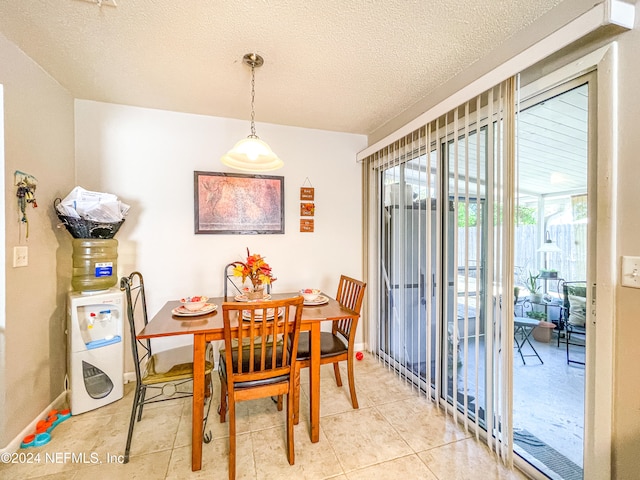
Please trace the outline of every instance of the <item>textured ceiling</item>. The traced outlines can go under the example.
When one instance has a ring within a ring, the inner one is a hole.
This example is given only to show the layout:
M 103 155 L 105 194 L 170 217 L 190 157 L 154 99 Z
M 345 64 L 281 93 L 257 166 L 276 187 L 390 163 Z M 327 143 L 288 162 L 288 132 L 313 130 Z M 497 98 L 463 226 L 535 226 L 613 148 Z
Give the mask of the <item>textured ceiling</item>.
M 82 0 L 0 0 L 0 32 L 29 55 L 76 98 L 207 115 L 245 119 L 250 117 L 250 69 L 241 63 L 244 53 L 257 52 L 265 58 L 265 65 L 256 70 L 256 121 L 361 134 L 371 133 L 547 12 L 563 0 L 442 0 L 435 2 L 423 0 L 306 0 L 116 0 L 117 8 Z

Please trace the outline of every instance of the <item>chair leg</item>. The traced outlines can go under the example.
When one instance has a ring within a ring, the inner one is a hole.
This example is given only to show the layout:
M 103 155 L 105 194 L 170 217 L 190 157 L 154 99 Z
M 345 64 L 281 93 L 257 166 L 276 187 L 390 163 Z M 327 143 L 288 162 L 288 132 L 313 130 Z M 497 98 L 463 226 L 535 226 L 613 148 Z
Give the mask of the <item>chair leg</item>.
M 350 356 L 347 360 L 348 380 L 351 399 L 352 405 L 354 409 L 358 409 L 359 407 L 356 394 L 355 388 L 354 369 L 353 356 Z M 336 363 L 335 366 L 338 366 L 338 363 Z
M 143 387 L 139 395 L 138 400 L 138 406 L 139 404 L 137 421 L 140 421 L 141 419 L 146 393 L 146 388 Z
M 290 386 L 290 391 L 287 395 L 287 416 L 286 420 L 287 436 L 287 456 L 289 464 L 293 465 L 295 461 L 294 440 L 294 420 L 293 416 L 294 410 L 294 392 L 292 392 Z M 294 391 L 296 386 L 293 386 Z
M 229 399 L 229 480 L 235 480 L 236 472 L 236 420 L 235 403 L 233 399 Z
M 278 411 L 282 411 L 283 409 L 283 395 L 279 395 L 278 394 L 276 403 L 277 405 L 277 409 Z
M 292 414 L 293 422 L 296 426 L 299 422 L 299 417 L 300 395 L 300 367 L 296 365 L 294 373 L 294 386 L 293 391 L 291 394 L 293 398 L 293 412 Z
M 212 392 L 212 377 L 211 373 L 210 373 L 205 376 L 205 390 L 204 394 L 205 398 L 209 398 L 211 396 Z
M 127 439 L 124 456 L 124 463 L 128 463 L 132 438 L 133 431 L 136 420 L 136 416 L 138 409 L 138 403 L 140 399 L 141 395 L 141 387 L 136 386 L 133 402 L 128 433 Z
M 221 384 L 220 408 L 219 413 L 220 423 L 224 423 L 226 420 L 226 415 L 228 407 L 227 404 L 228 395 L 227 394 L 227 387 L 226 383 L 222 381 Z
M 336 363 L 333 363 L 334 373 L 336 380 L 336 382 L 337 386 L 342 387 L 342 383 L 340 371 L 338 362 L 334 362 Z

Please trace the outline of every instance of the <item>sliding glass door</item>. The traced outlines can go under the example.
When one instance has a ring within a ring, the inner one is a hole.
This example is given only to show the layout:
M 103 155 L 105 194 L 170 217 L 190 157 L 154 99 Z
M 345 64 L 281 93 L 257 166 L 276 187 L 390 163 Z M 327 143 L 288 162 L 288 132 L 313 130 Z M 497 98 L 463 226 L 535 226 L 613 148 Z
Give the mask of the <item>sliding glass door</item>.
M 381 329 L 379 328 L 381 351 L 390 362 L 418 386 L 426 391 L 428 385 L 432 385 L 435 374 L 436 349 L 435 293 L 437 237 L 436 186 L 437 171 L 434 155 L 426 154 L 427 147 L 423 145 L 405 152 L 406 162 L 390 165 L 380 171 L 381 193 L 380 225 L 381 231 L 379 289 Z
M 513 288 L 505 246 L 509 239 L 507 227 L 512 223 L 508 187 L 512 185 L 513 157 L 506 155 L 507 138 L 514 138 L 505 132 L 505 115 L 514 116 L 513 103 L 505 99 L 513 87 L 513 81 L 508 81 L 427 124 L 369 159 L 372 197 L 376 207 L 375 222 L 378 240 L 375 264 L 377 281 L 379 318 L 372 343 L 377 347 L 376 353 L 404 379 L 433 401 L 440 403 L 448 414 L 479 431 L 485 431 L 488 445 L 510 460 L 510 428 L 504 391 L 496 386 L 509 376 L 511 342 L 507 320 L 512 311 L 512 295 L 507 296 L 507 309 L 503 309 L 502 290 Z
M 589 304 L 587 224 L 593 201 L 588 193 L 588 131 L 595 118 L 588 113 L 594 102 L 585 79 L 579 78 L 523 102 L 522 111 L 517 112 L 513 85 L 506 82 L 436 119 L 368 158 L 369 199 L 377 242 L 370 256 L 375 276 L 379 316 L 370 341 L 374 352 L 405 380 L 480 437 L 510 465 L 514 451 L 541 472 L 566 478 L 581 477 L 584 395 L 585 336 L 579 337 L 573 303 Z M 540 277 L 537 285 L 544 294 L 542 303 L 536 306 L 520 275 L 523 270 Z M 538 340 L 533 323 L 541 311 L 548 317 L 552 340 Z M 562 292 L 563 282 L 583 284 L 583 288 Z M 516 330 L 515 323 L 526 324 L 529 317 L 532 331 Z M 575 464 L 575 475 L 557 469 Z M 556 393 L 563 391 L 566 397 L 556 399 Z
M 513 407 L 514 447 L 517 454 L 546 474 L 554 478 L 579 479 L 583 477 L 585 417 L 585 375 L 589 365 L 586 346 L 587 312 L 590 303 L 589 252 L 592 248 L 588 235 L 588 227 L 594 224 L 591 193 L 589 132 L 594 130 L 595 120 L 593 76 L 587 74 L 524 99 L 518 117 L 520 136 L 516 197 L 520 214 L 517 222 L 514 246 L 517 282 L 520 289 L 519 305 L 524 315 L 535 315 L 549 322 L 551 337 L 533 336 L 532 343 L 539 356 L 515 361 L 513 372 Z M 531 301 L 535 288 L 543 295 L 541 301 Z M 537 278 L 527 286 L 523 280 L 530 276 Z M 528 344 L 525 353 L 533 352 Z

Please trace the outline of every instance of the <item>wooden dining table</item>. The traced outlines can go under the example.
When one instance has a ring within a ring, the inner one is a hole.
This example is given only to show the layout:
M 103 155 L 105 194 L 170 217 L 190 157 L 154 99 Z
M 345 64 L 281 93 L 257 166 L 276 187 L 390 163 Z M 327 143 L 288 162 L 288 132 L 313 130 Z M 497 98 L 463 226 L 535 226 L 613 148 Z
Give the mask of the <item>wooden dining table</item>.
M 214 311 L 203 315 L 187 317 L 172 315 L 172 310 L 181 305 L 178 300 L 168 301 L 153 317 L 146 327 L 135 336 L 139 339 L 148 339 L 181 335 L 193 335 L 193 354 L 194 368 L 192 420 L 192 471 L 200 470 L 202 465 L 203 417 L 205 394 L 205 358 L 206 346 L 208 342 L 224 339 L 223 316 L 221 310 L 225 297 L 208 298 L 208 303 L 216 304 L 218 308 Z M 310 331 L 310 438 L 314 443 L 319 441 L 320 403 L 320 348 L 321 322 L 347 318 L 358 318 L 360 314 L 343 306 L 329 295 L 322 294 L 328 298 L 328 302 L 322 305 L 304 306 L 302 316 L 301 331 Z M 272 294 L 273 299 L 295 297 L 297 293 Z

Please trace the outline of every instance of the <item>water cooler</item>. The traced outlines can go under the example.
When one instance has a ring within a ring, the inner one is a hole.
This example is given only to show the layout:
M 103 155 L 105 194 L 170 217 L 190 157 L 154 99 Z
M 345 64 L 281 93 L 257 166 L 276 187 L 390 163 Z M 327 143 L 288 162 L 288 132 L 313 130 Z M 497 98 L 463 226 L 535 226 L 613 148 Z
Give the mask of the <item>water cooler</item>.
M 124 356 L 123 343 L 124 295 L 119 289 L 113 288 L 108 290 L 93 292 L 70 292 L 68 299 L 68 355 L 69 395 L 71 414 L 76 415 L 103 406 L 123 397 L 123 360 Z

